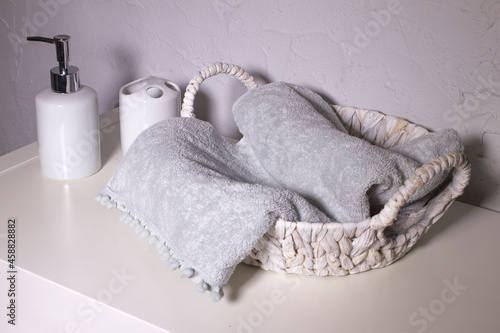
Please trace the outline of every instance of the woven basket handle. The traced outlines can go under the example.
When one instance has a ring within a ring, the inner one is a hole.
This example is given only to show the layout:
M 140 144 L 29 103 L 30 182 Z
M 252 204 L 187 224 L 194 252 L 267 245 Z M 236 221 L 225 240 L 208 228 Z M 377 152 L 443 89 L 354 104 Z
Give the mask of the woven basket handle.
M 229 74 L 234 76 L 244 83 L 248 90 L 256 88 L 257 84 L 251 76 L 239 66 L 222 62 L 217 62 L 209 65 L 200 70 L 194 78 L 189 83 L 185 91 L 181 112 L 181 116 L 195 118 L 194 110 L 193 106 L 196 93 L 197 93 L 202 82 L 208 78 L 220 74 Z
M 387 227 L 393 224 L 397 217 L 400 210 L 406 203 L 409 198 L 415 191 L 433 178 L 437 174 L 445 172 L 447 170 L 454 168 L 452 182 L 442 192 L 454 199 L 463 194 L 465 187 L 469 184 L 471 168 L 470 164 L 464 154 L 455 152 L 450 153 L 439 157 L 417 169 L 413 175 L 400 187 L 386 204 L 379 214 L 372 217 L 371 222 L 371 229 L 375 230 L 382 231 Z

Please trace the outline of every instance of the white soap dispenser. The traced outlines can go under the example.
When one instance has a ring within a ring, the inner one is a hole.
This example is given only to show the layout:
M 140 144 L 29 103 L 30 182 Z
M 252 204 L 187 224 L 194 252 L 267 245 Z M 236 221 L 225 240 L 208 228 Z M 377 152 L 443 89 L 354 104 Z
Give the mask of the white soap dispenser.
M 37 37 L 27 37 L 31 41 L 40 41 L 55 44 L 57 60 L 60 66 L 50 69 L 51 87 L 40 91 L 35 98 L 39 153 L 42 172 L 48 177 L 56 179 L 80 179 L 96 173 L 101 167 L 100 140 L 98 105 L 97 92 L 91 88 L 80 84 L 79 77 L 79 71 L 77 67 L 69 65 L 69 50 L 68 43 L 71 36 L 63 35 L 58 35 L 53 38 Z

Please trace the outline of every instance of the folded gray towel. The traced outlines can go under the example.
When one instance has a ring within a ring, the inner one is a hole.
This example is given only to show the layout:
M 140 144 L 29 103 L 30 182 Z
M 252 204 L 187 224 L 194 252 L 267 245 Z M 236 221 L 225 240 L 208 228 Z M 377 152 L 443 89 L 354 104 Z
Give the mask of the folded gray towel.
M 195 282 L 199 291 L 211 290 L 211 299 L 217 301 L 222 295 L 222 287 L 230 277 L 236 265 L 248 255 L 257 242 L 279 218 L 289 221 L 330 222 L 358 222 L 370 216 L 370 205 L 378 206 L 386 202 L 399 185 L 423 163 L 437 156 L 461 149 L 457 133 L 445 132 L 432 134 L 391 151 L 374 146 L 360 139 L 349 136 L 330 106 L 310 90 L 284 83 L 276 83 L 249 91 L 236 102 L 233 109 L 234 117 L 244 137 L 236 146 L 222 139 L 209 123 L 189 118 L 176 118 L 165 120 L 147 129 L 136 139 L 113 176 L 97 199 L 110 207 L 117 207 L 125 212 L 121 219 L 135 226 L 136 231 L 156 245 L 162 257 L 172 269 L 178 268 Z M 425 196 L 433 188 L 426 188 L 418 194 L 417 199 Z
M 297 194 L 281 188 L 262 169 L 249 150 L 242 149 L 222 139 L 209 123 L 189 118 L 174 118 L 155 124 L 139 136 L 124 157 L 119 167 L 98 199 L 112 207 L 113 203 L 129 214 L 122 219 L 134 223 L 138 232 L 151 237 L 171 269 L 179 268 L 197 284 L 200 291 L 211 290 L 211 298 L 215 301 L 221 297 L 221 288 L 228 280 L 236 265 L 246 257 L 258 240 L 278 218 L 294 221 L 328 222 L 325 214 Z
M 278 82 L 248 92 L 236 101 L 233 107 L 233 113 L 237 124 L 243 136 L 245 145 L 252 149 L 257 159 L 269 175 L 282 186 L 301 195 L 322 210 L 333 220 L 339 222 L 358 222 L 370 216 L 370 207 L 382 208 L 396 190 L 408 178 L 424 163 L 453 151 L 461 152 L 462 148 L 458 134 L 453 129 L 427 135 L 398 149 L 390 150 L 375 146 L 361 139 L 348 135 L 332 110 L 318 95 L 311 91 L 295 85 Z M 424 197 L 433 190 L 444 177 L 439 177 L 432 184 L 424 186 L 408 202 L 414 202 Z

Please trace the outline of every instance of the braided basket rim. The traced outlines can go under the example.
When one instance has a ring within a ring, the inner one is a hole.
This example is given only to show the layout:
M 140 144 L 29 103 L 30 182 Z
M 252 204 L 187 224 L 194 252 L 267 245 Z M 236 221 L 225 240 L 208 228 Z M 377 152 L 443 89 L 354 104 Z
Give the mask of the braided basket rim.
M 286 274 L 291 273 L 304 275 L 337 276 L 357 273 L 389 265 L 404 256 L 446 211 L 467 185 L 470 178 L 470 166 L 466 160 L 463 175 L 451 192 L 450 185 L 442 188 L 417 212 L 396 220 L 394 224 L 399 224 L 403 220 L 410 225 L 387 236 L 383 228 L 377 231 L 372 229 L 372 220 L 379 214 L 358 222 L 344 223 L 336 222 L 314 223 L 303 221 L 292 222 L 278 219 L 243 262 L 250 265 L 258 266 L 264 269 Z M 378 111 L 343 106 L 331 105 L 350 134 L 385 148 L 396 146 L 430 133 L 427 129 L 399 117 L 384 114 Z M 318 246 L 321 242 L 327 243 L 330 250 Z
M 453 152 L 427 163 L 417 170 L 394 194 L 379 213 L 362 221 L 349 223 L 330 222 L 314 223 L 303 221 L 292 222 L 279 219 L 258 242 L 252 251 L 242 262 L 281 273 L 326 276 L 331 275 L 338 276 L 357 273 L 386 266 L 404 256 L 429 229 L 446 211 L 456 198 L 462 194 L 470 179 L 470 164 L 464 154 Z M 387 115 L 377 111 L 344 106 L 332 106 L 350 134 L 387 149 L 430 133 L 425 128 L 398 117 Z M 199 71 L 186 88 L 181 113 L 181 117 L 195 117 L 193 104 L 196 94 L 204 80 L 219 74 L 228 74 L 236 77 L 250 90 L 258 87 L 253 78 L 239 66 L 223 62 L 217 62 L 208 65 Z M 438 191 L 418 212 L 404 216 L 398 216 L 407 199 L 420 187 L 435 175 L 449 169 L 453 169 L 451 182 Z

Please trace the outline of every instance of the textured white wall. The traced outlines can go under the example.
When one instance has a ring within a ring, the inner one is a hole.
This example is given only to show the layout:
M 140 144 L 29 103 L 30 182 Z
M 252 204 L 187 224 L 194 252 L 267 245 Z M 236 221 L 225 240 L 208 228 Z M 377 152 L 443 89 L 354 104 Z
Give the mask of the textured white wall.
M 289 0 L 220 0 L 200 1 L 190 0 L 166 1 L 122 0 L 106 1 L 50 0 L 28 1 L 11 0 L 0 2 L 1 59 L 0 76 L 1 123 L 0 128 L 0 155 L 36 140 L 34 98 L 38 91 L 48 85 L 48 71 L 55 63 L 53 46 L 25 42 L 25 36 L 32 35 L 53 36 L 57 34 L 70 34 L 71 64 L 80 67 L 82 83 L 92 86 L 99 93 L 101 112 L 117 106 L 119 88 L 127 82 L 148 75 L 162 76 L 177 82 L 183 89 L 199 68 L 213 61 L 234 62 L 255 75 L 259 82 L 288 81 L 314 89 L 330 101 L 340 104 L 379 110 L 392 115 L 400 116 L 433 130 L 451 126 L 461 133 L 466 146 L 466 152 L 473 165 L 473 179 L 462 201 L 500 211 L 500 120 L 500 0 L 444 0 L 301 1 Z M 245 90 L 234 78 L 218 77 L 205 82 L 195 104 L 201 117 L 210 121 L 223 135 L 238 136 L 230 111 L 231 104 Z

